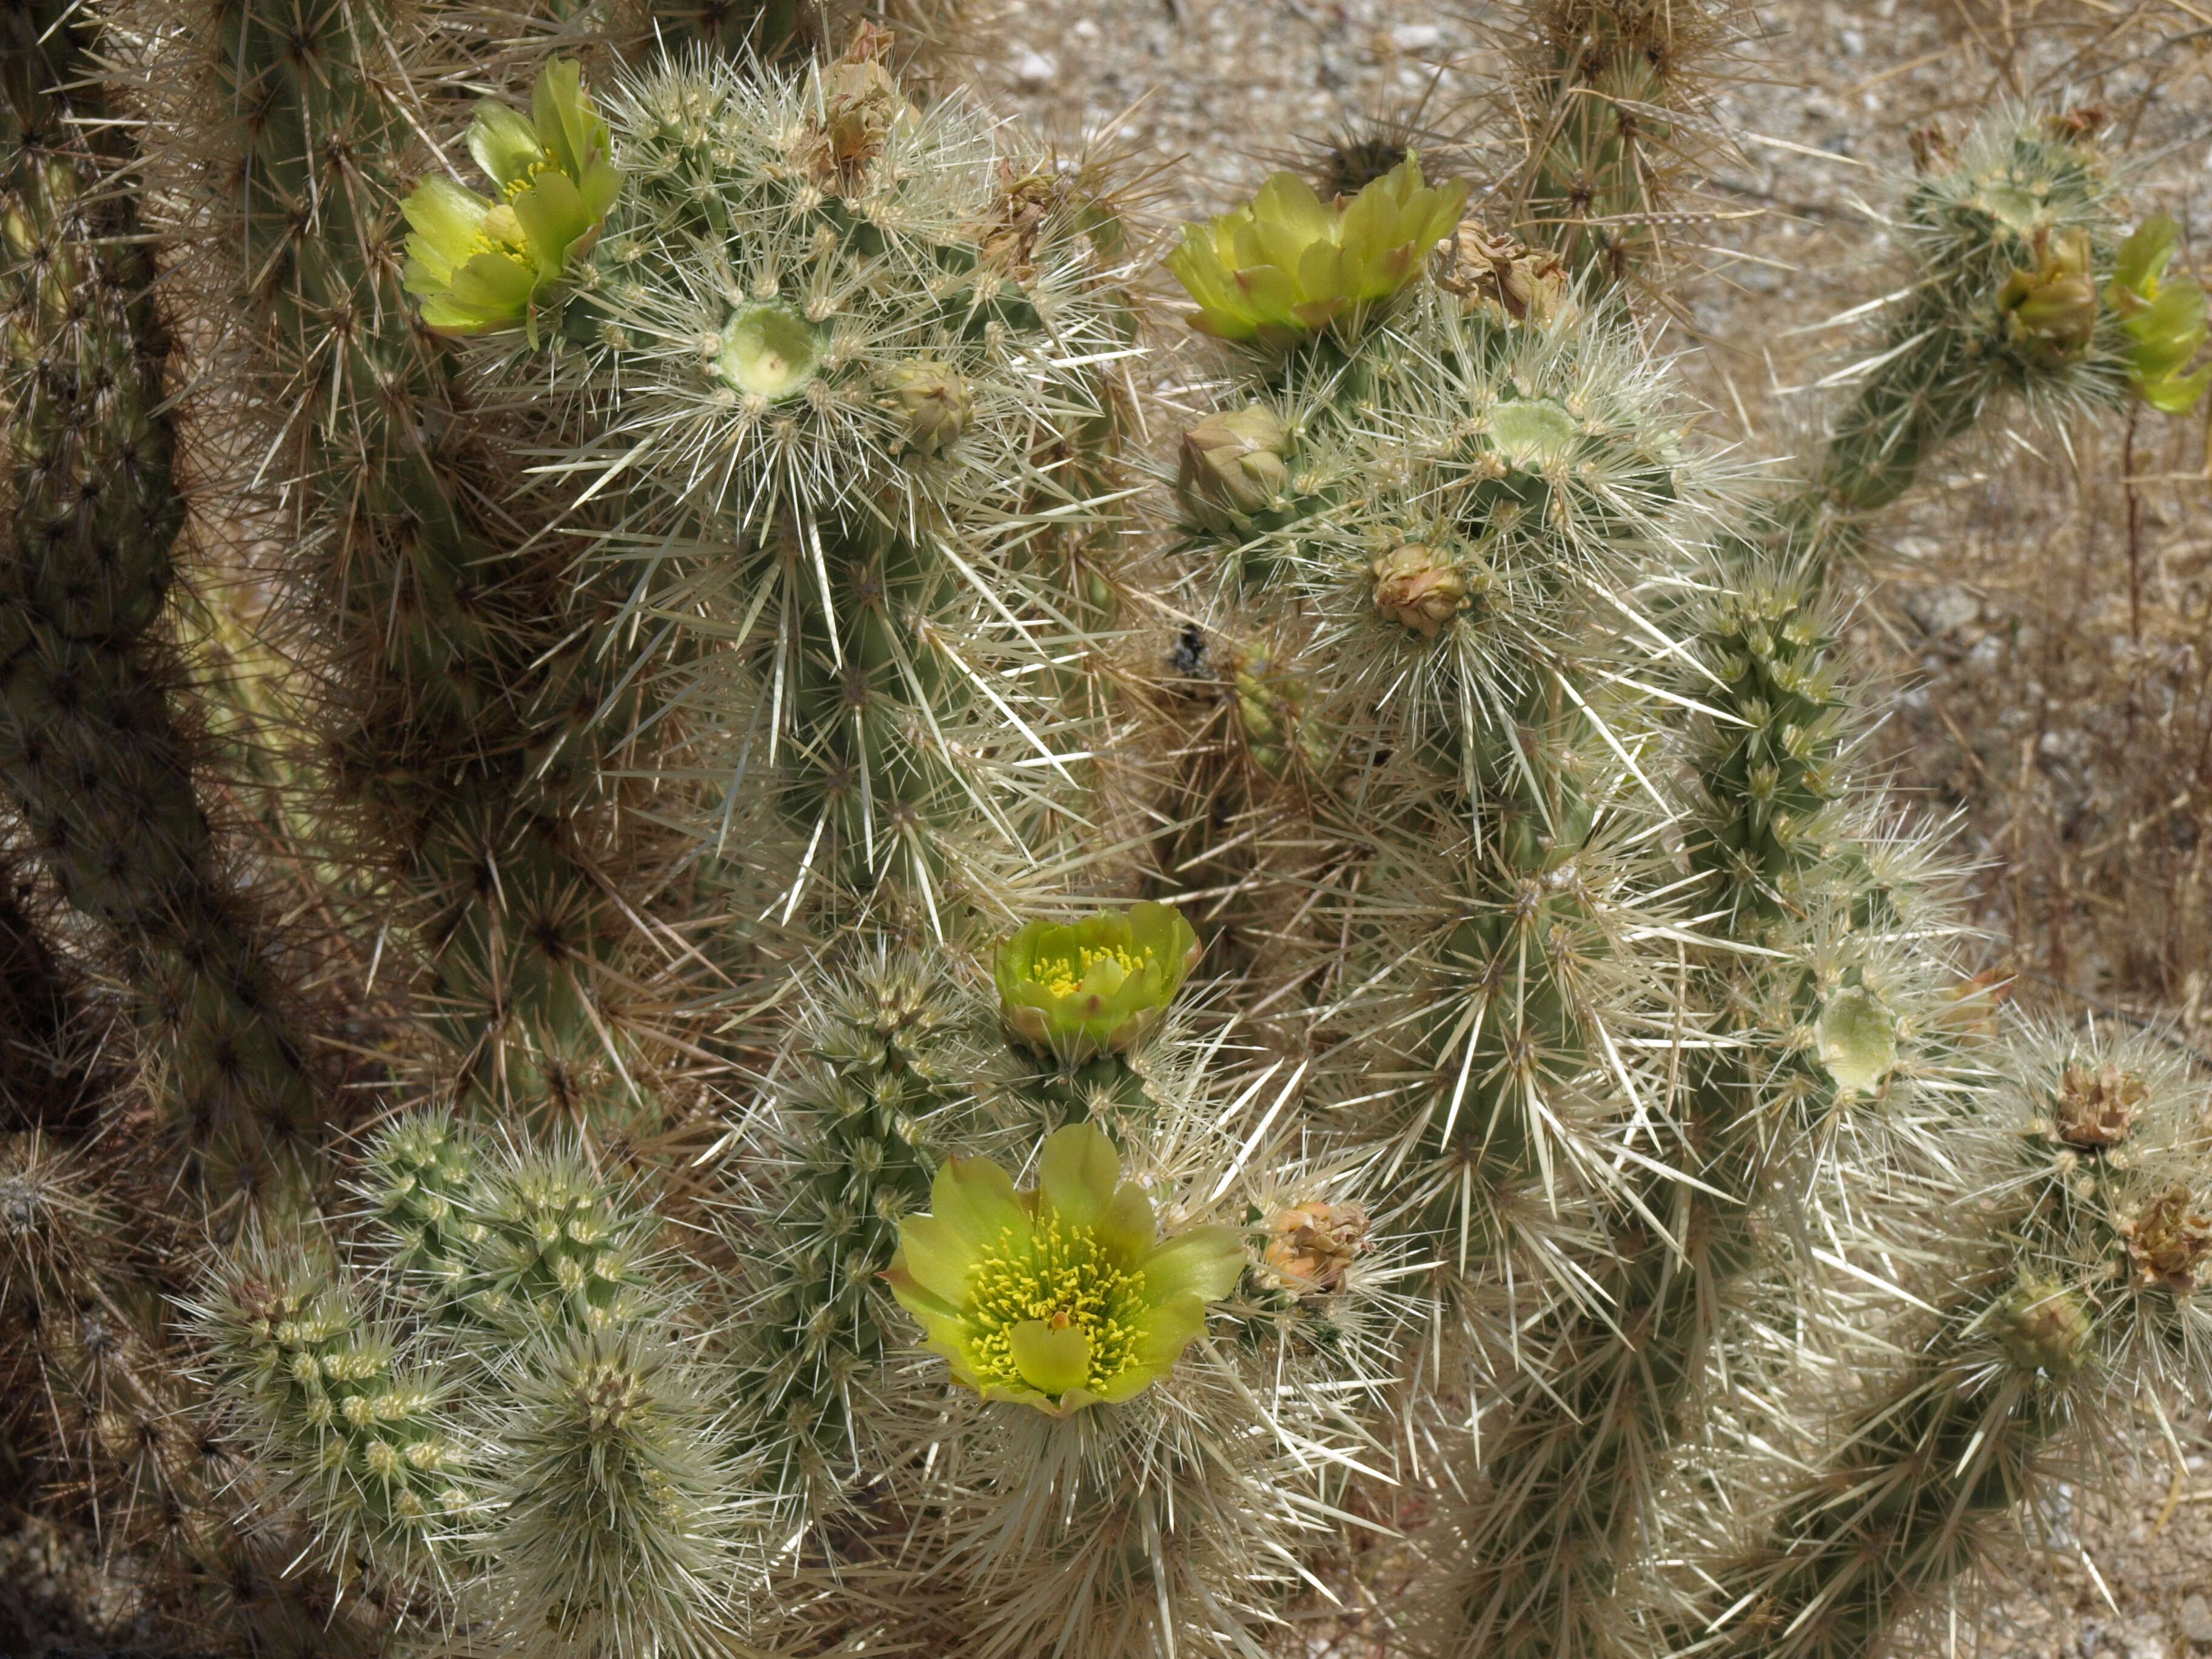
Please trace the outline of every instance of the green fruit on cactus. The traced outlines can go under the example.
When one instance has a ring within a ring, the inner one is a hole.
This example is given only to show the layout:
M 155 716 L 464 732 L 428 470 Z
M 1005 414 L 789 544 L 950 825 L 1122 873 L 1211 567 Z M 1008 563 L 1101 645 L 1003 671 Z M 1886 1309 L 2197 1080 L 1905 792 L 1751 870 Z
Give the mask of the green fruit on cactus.
M 1355 334 L 1375 302 L 1389 299 L 1412 283 L 1428 252 L 1456 223 L 1469 193 L 1464 180 L 1425 185 L 1417 157 L 1410 155 L 1397 168 L 1362 189 L 1350 203 L 1324 204 L 1309 184 L 1290 173 L 1275 173 L 1248 204 L 1202 225 L 1187 225 L 1182 245 L 1166 263 L 1200 307 L 1192 325 L 1215 337 L 1286 348 L 1326 327 Z
M 971 422 L 974 415 L 974 397 L 966 378 L 948 365 L 927 361 L 901 363 L 891 372 L 890 386 L 896 408 L 903 414 L 908 428 L 906 447 L 908 453 L 926 457 L 934 456 L 961 436 Z
M 2053 365 L 2077 360 L 2092 343 L 2097 316 L 2097 296 L 2090 272 L 2091 245 L 2086 232 L 2073 229 L 2054 237 L 2038 235 L 2038 265 L 2032 270 L 2015 268 L 2000 291 L 1998 303 L 2012 341 L 2039 363 Z
M 988 1398 L 1027 1404 L 1056 1417 L 1130 1399 L 1164 1377 L 1205 1326 L 1206 1304 L 1229 1295 L 1243 1273 L 1246 1255 L 1230 1228 L 1202 1225 L 1162 1241 L 1144 1188 L 1121 1180 L 1121 1158 L 1103 1131 L 1087 1122 L 1058 1130 L 1042 1147 L 1038 1187 L 1018 1193 L 1006 1170 L 987 1159 L 949 1159 L 934 1179 L 931 1212 L 901 1221 L 901 1248 L 886 1275 L 898 1300 L 927 1329 L 928 1347 L 948 1360 L 957 1380 Z
M 489 101 L 479 106 L 467 137 L 471 154 L 500 188 L 501 200 L 490 202 L 440 176 L 427 179 L 402 204 L 410 227 L 404 288 L 422 301 L 422 320 L 434 332 L 463 337 L 523 325 L 535 336 L 537 314 L 574 259 L 589 252 L 621 188 L 621 174 L 611 161 L 609 131 L 584 93 L 578 65 L 563 60 L 547 66 L 533 88 L 532 118 Z
M 1283 455 L 1287 436 L 1279 417 L 1267 405 L 1255 402 L 1242 409 L 1210 415 L 1186 431 L 1180 447 L 1177 494 L 1193 524 L 1224 535 L 1249 531 L 1254 515 L 1266 511 L 1287 487 L 1288 475 Z
M 801 392 L 812 381 L 820 365 L 823 349 L 822 333 L 798 308 L 780 300 L 746 305 L 734 313 L 723 331 L 721 350 L 716 366 L 720 376 L 740 392 L 771 403 Z
M 2090 1319 L 2076 1297 L 2053 1279 L 2025 1277 L 1996 1311 L 1996 1333 L 2008 1356 L 2025 1370 L 2061 1378 L 2080 1369 L 2092 1331 Z
M 2212 333 L 2207 324 L 2207 295 L 2194 281 L 2166 282 L 2166 270 L 2179 245 L 2179 228 L 2172 216 L 2160 212 L 2148 219 L 2120 245 L 2114 276 L 2105 293 L 2134 343 L 2130 362 L 2130 381 L 2144 401 L 2164 412 L 2179 415 L 2192 408 L 2212 381 L 2212 364 L 2192 374 L 2185 373 Z
M 1098 915 L 1069 926 L 1034 920 L 1000 945 L 994 963 L 1006 1028 L 1028 1046 L 1072 1066 L 1125 1050 L 1159 1022 L 1200 954 L 1200 944 L 1191 925 L 1170 906 L 1145 901 L 1126 913 Z
M 1871 1095 L 1895 1067 L 1899 1059 L 1896 1029 L 1893 1016 L 1870 992 L 1856 987 L 1837 992 L 1823 1006 L 1814 1028 L 1819 1060 L 1843 1091 Z

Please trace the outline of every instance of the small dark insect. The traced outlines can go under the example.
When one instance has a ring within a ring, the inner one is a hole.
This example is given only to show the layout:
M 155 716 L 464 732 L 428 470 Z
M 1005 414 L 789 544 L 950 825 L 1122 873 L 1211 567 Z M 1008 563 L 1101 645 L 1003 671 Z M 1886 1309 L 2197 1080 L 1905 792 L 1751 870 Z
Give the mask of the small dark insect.
M 1170 654 L 1170 664 L 1176 674 L 1186 678 L 1201 678 L 1208 672 L 1207 642 L 1202 631 L 1195 623 L 1186 623 L 1180 632 L 1176 646 Z

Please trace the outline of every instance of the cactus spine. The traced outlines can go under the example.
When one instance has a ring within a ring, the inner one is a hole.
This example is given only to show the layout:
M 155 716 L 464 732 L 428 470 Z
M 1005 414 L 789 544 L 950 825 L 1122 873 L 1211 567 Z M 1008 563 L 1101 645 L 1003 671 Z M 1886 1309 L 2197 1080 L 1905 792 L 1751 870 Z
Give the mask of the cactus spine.
M 181 288 L 227 318 L 187 340 L 225 390 L 189 410 L 256 427 L 236 505 L 278 534 L 283 638 L 320 746 L 289 793 L 331 779 L 310 885 L 381 897 L 413 991 L 354 1027 L 394 1111 L 347 1165 L 358 1205 L 244 1204 L 191 1298 L 225 1489 L 383 1645 L 489 1656 L 957 1651 L 986 1659 L 1249 1659 L 1301 1638 L 1293 1598 L 1365 1576 L 1350 1529 L 1421 1518 L 1393 1640 L 1419 1653 L 1605 1656 L 1713 1647 L 1869 1653 L 1980 1549 L 1981 1522 L 2037 1500 L 2047 1459 L 2124 1394 L 2203 1374 L 2203 1150 L 2178 1067 L 2090 1033 L 2002 1034 L 1964 981 L 1942 857 L 1861 776 L 1828 579 L 1883 505 L 1996 407 L 2187 401 L 2203 302 L 2162 280 L 2171 229 L 2127 243 L 2083 133 L 2009 114 L 1905 192 L 1920 280 L 1801 478 L 1758 493 L 1704 444 L 1621 280 L 1660 254 L 1657 155 L 1696 135 L 1691 53 L 1725 8 L 1550 7 L 1526 190 L 1560 248 L 1492 234 L 1403 147 L 1336 201 L 1280 174 L 1171 256 L 1218 354 L 1174 461 L 1177 545 L 1121 514 L 1139 317 L 1123 209 L 1093 163 L 1004 143 L 965 102 L 917 96 L 877 30 L 811 64 L 628 48 L 635 13 L 545 15 L 504 41 L 477 10 L 205 0 L 198 40 L 150 7 L 118 25 Z M 0 1146 L 0 1298 L 12 1330 L 104 1286 L 129 1191 L 43 1134 Z M 169 1397 L 82 1316 L 68 1432 L 193 1507 L 214 1474 L 147 1430 Z M 1917 1356 L 1840 1409 L 1820 1382 L 1861 1358 L 1843 1315 L 1874 1310 L 1870 1340 Z M 1850 1283 L 1938 1262 L 1926 1340 Z M 1194 912 L 1111 902 L 1147 868 Z M 1148 655 L 1200 696 L 1153 697 L 1129 672 Z M 664 22 L 717 32 L 739 14 L 682 8 Z

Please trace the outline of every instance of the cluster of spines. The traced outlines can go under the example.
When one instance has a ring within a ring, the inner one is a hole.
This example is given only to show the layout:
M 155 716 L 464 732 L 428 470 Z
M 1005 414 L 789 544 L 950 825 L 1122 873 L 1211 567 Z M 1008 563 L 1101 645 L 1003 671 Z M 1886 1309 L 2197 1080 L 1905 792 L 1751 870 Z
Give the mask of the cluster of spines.
M 1129 351 L 1112 215 L 1084 183 L 997 157 L 984 130 L 956 100 L 920 109 L 876 58 L 871 36 L 844 58 L 799 73 L 738 69 L 687 56 L 623 83 L 608 102 L 630 180 L 571 301 L 567 350 L 505 360 L 507 397 L 568 411 L 576 441 L 563 471 L 621 483 L 628 504 L 598 555 L 653 623 L 652 683 L 692 736 L 680 773 L 713 786 L 696 821 L 720 850 L 754 835 L 781 849 L 787 921 L 812 890 L 836 915 L 876 901 L 915 906 L 940 931 L 965 908 L 994 909 L 1074 815 L 1067 788 L 1100 744 L 1067 672 L 1102 644 L 1056 548 L 1075 558 L 1107 519 L 1097 493 L 1114 422 L 1109 366 Z M 777 810 L 757 826 L 738 822 L 763 797 Z
M 775 1156 L 784 1169 L 758 1212 L 734 1218 L 740 1255 L 758 1265 L 757 1285 L 747 1284 L 738 1386 L 755 1423 L 764 1469 L 776 1488 L 815 1516 L 832 1512 L 866 1437 L 876 1374 L 904 1325 L 878 1281 L 897 1247 L 899 1217 L 925 1207 L 945 1113 L 972 1097 L 977 1066 L 988 1051 L 973 1044 L 966 994 L 935 975 L 921 957 L 893 951 L 866 963 L 830 988 L 801 1030 L 798 1073 L 781 1109 Z
M 1651 278 L 1666 252 L 1668 228 L 1696 216 L 1684 197 L 1726 145 L 1712 105 L 1723 53 L 1744 31 L 1739 0 L 1520 0 L 1507 9 L 1506 28 L 1518 61 L 1510 100 L 1528 158 L 1511 186 L 1515 229 L 1532 241 L 1553 248 L 1596 283 Z
M 23 817 L 26 837 L 70 904 L 108 928 L 162 1067 L 172 1121 L 187 1146 L 258 1182 L 313 1133 L 320 1108 L 268 928 L 233 882 L 197 792 L 198 750 L 170 696 L 183 672 L 167 646 L 163 621 L 185 507 L 171 474 L 175 441 L 167 404 L 167 335 L 151 293 L 155 270 L 129 193 L 110 187 L 101 100 L 94 90 L 51 91 L 89 75 L 93 25 L 60 8 L 11 11 L 3 59 L 9 131 L 1 160 L 5 247 L 0 247 L 0 313 L 4 313 L 6 478 L 0 487 L 0 774 Z
M 396 1121 L 367 1151 L 359 1188 L 371 1206 L 351 1264 L 341 1266 L 309 1220 L 297 1239 L 265 1233 L 242 1247 L 202 1297 L 199 1326 L 222 1400 L 260 1437 L 257 1462 L 307 1514 L 331 1565 L 399 1586 L 401 1602 L 424 1598 L 447 1630 L 510 1652 L 692 1652 L 729 1635 L 737 1564 L 746 1538 L 728 1442 L 697 1384 L 699 1334 L 680 1319 L 681 1288 L 648 1246 L 652 1214 L 575 1152 L 494 1150 L 441 1114 L 424 1112 Z
M 1689 1604 L 1694 1613 L 1670 1633 L 1711 1652 L 1832 1657 L 1876 1651 L 1910 1615 L 1929 1609 L 1957 1581 L 1986 1566 L 2007 1522 L 2045 1519 L 2073 1456 L 2104 1456 L 2111 1421 L 2205 1364 L 2212 1329 L 2198 1296 L 2198 1273 L 2212 1246 L 2212 1174 L 2199 1103 L 2184 1062 L 2156 1039 L 2043 1028 L 2014 1033 L 2002 1081 L 1954 1123 L 1948 1160 L 1929 1171 L 1927 1324 L 1905 1341 L 1909 1358 L 1865 1394 L 1801 1474 L 1779 1481 L 1757 1530 Z
M 1895 228 L 1914 266 L 1911 291 L 1894 309 L 1852 397 L 1832 418 L 1809 478 L 1777 514 L 1778 538 L 1793 539 L 1814 567 L 1855 545 L 1863 516 L 1892 503 L 1911 487 L 1933 455 L 1976 427 L 2009 398 L 2024 398 L 2039 416 L 2121 403 L 2128 393 L 2127 339 L 2101 286 L 2112 270 L 2121 204 L 2089 118 L 2004 109 L 1986 117 L 1954 148 L 1936 149 L 1904 194 Z
M 454 349 L 422 328 L 399 279 L 400 198 L 422 169 L 441 35 L 373 0 L 352 0 L 307 17 L 248 0 L 155 19 L 137 35 L 151 56 L 126 66 L 149 118 L 147 170 L 179 217 L 172 238 L 193 250 L 178 280 L 227 323 L 223 361 L 239 370 L 233 405 L 264 422 L 255 477 L 231 481 L 249 497 L 274 483 L 286 530 L 272 625 L 316 689 L 312 738 L 325 790 L 321 826 L 351 860 L 377 868 L 408 925 L 390 954 L 402 966 L 420 948 L 430 1019 L 474 1097 L 555 1123 L 624 1113 L 635 1106 L 630 1005 L 659 1002 L 625 968 L 631 923 L 607 897 L 606 882 L 653 860 L 647 820 L 604 810 L 591 718 L 608 696 L 615 668 L 595 669 L 587 641 L 599 598 L 573 598 L 540 505 L 517 499 L 508 434 L 475 406 Z

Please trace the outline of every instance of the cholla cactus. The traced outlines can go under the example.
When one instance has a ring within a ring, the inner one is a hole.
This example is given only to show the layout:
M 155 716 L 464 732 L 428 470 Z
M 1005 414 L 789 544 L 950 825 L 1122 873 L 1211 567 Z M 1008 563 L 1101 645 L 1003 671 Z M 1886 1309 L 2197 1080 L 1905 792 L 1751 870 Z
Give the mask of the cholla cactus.
M 1598 1659 L 1688 1649 L 1869 1654 L 1973 1561 L 1985 1520 L 2033 1506 L 2077 1425 L 2206 1365 L 2196 1304 L 2212 1206 L 2187 1074 L 2148 1042 L 1999 1024 L 1955 915 L 1956 872 L 1863 775 L 1832 573 L 1933 455 L 1999 408 L 2191 407 L 2204 321 L 2158 221 L 2130 238 L 2082 125 L 2008 113 L 1902 191 L 1917 280 L 1802 477 L 1761 495 L 1716 455 L 1618 279 L 1654 252 L 1666 150 L 1697 136 L 1693 54 L 1726 8 L 1550 7 L 1514 234 L 1464 217 L 1470 183 L 1406 154 L 1333 201 L 1280 176 L 1170 256 L 1206 336 L 1172 422 L 1123 368 L 1152 349 L 1127 204 L 1095 160 L 1028 153 L 958 98 L 922 96 L 874 27 L 811 61 L 767 61 L 811 21 L 768 16 L 755 55 L 712 50 L 726 15 L 661 11 L 669 52 L 594 12 L 532 18 L 520 43 L 475 12 L 350 1 L 319 17 L 229 1 L 105 12 L 103 57 L 143 137 L 144 221 L 167 240 L 201 392 L 173 418 L 247 428 L 254 461 L 210 483 L 274 550 L 276 634 L 210 662 L 283 650 L 270 756 L 168 738 L 147 698 L 117 739 L 160 738 L 159 815 L 192 810 L 195 769 L 247 765 L 332 933 L 323 1038 L 381 1112 L 365 1145 L 298 1157 L 295 1181 L 147 1236 L 209 1238 L 179 1367 L 157 1272 L 127 1242 L 146 1189 L 84 1139 L 92 1116 L 135 1146 L 131 1091 L 186 1075 L 191 1047 L 0 1142 L 0 1302 L 14 1383 L 58 1378 L 56 1444 L 157 1493 L 179 1581 L 283 1551 L 386 1649 L 531 1656 L 951 1650 L 989 1659 L 1254 1659 L 1296 1640 L 1295 1598 L 1364 1584 L 1352 1528 L 1407 1529 L 1390 1639 L 1408 1653 Z M 21 444 L 67 449 L 77 532 L 94 458 L 167 443 L 139 313 L 71 296 L 110 258 L 76 173 L 20 155 L 11 173 Z M 173 951 L 192 1041 L 303 1019 L 204 818 L 183 845 L 222 949 L 152 943 L 142 892 L 52 833 L 86 773 L 38 769 L 11 771 L 58 900 L 99 914 L 132 998 Z M 61 624 L 52 533 L 5 562 L 42 643 L 181 697 L 153 647 L 178 501 L 154 463 L 127 468 L 137 612 L 89 641 Z M 52 1003 L 100 937 L 35 892 L 19 979 Z M 1868 1399 L 1834 1402 L 1859 1321 L 1902 1362 Z M 55 386 L 56 340 L 111 369 L 77 426 Z M 210 1064 L 248 1096 L 269 1057 L 306 1051 L 230 1043 Z M 1151 469 L 1173 542 L 1123 503 Z M 44 450 L 17 469 L 52 519 Z

